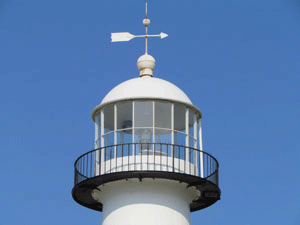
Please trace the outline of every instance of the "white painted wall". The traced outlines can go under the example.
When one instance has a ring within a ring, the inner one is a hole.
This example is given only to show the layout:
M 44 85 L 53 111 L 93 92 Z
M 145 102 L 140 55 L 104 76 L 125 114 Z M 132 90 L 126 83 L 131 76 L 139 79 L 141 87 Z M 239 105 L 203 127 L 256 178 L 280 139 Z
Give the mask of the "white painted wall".
M 101 164 L 102 166 L 101 170 L 101 174 L 99 170 L 97 170 L 95 175 L 100 175 L 106 174 L 110 173 L 128 171 L 161 171 L 183 173 L 192 175 L 199 176 L 199 171 L 197 167 L 197 163 L 190 163 L 188 160 L 178 159 L 180 158 L 174 158 L 169 156 L 139 155 L 134 156 L 127 156 L 114 158 L 110 160 L 101 160 Z M 96 162 L 97 168 L 99 168 L 98 162 Z M 197 162 L 197 157 L 195 157 L 196 161 Z M 173 164 L 174 166 L 174 172 L 173 169 Z
M 125 180 L 108 183 L 99 187 L 101 191 L 95 190 L 93 197 L 103 203 L 102 225 L 190 225 L 190 214 L 189 205 L 192 200 L 197 198 L 201 193 L 193 187 L 187 188 L 187 184 L 165 179 L 143 179 L 141 183 L 137 178 L 126 181 Z

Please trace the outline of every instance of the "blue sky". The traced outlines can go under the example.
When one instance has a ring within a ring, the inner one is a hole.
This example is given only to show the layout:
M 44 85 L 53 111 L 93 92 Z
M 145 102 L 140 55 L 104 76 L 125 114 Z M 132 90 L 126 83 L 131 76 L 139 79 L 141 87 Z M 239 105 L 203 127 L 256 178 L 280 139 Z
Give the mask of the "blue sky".
M 244 1 L 238 0 L 166 1 L 150 0 L 148 14 L 151 20 L 149 32 L 154 34 L 162 32 L 169 34 L 167 39 L 152 38 L 149 42 L 149 53 L 155 57 L 157 62 L 155 76 L 170 81 L 183 89 L 203 114 L 204 150 L 215 156 L 220 164 L 220 187 L 222 191 L 221 201 L 210 207 L 192 214 L 192 224 L 215 225 L 300 225 L 300 153 L 299 149 L 300 105 L 300 2 L 295 0 L 260 0 Z M 74 202 L 71 196 L 73 181 L 73 163 L 77 157 L 93 148 L 94 127 L 90 115 L 91 111 L 113 87 L 124 81 L 138 76 L 136 65 L 137 58 L 144 53 L 144 40 L 136 39 L 126 43 L 110 43 L 110 33 L 126 31 L 136 34 L 143 34 L 144 0 L 123 1 L 119 0 L 102 1 L 56 0 L 1 0 L 0 5 L 0 150 L 0 169 L 1 173 L 0 198 L 0 225 L 36 225 L 59 224 L 63 225 L 100 224 L 101 214 L 83 207 Z

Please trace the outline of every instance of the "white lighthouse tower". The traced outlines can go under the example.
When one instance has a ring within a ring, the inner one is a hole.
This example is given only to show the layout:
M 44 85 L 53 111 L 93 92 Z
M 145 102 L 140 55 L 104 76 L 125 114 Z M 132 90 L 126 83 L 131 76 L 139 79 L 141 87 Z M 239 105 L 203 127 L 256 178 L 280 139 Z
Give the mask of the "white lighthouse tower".
M 140 73 L 138 77 L 125 81 L 114 88 L 104 97 L 102 101 L 92 112 L 92 118 L 95 123 L 95 149 L 80 156 L 75 162 L 75 183 L 72 194 L 75 201 L 83 206 L 102 212 L 102 225 L 190 225 L 190 213 L 208 207 L 220 199 L 220 190 L 218 186 L 218 162 L 213 156 L 202 150 L 201 112 L 183 91 L 173 84 L 162 79 L 154 77 L 153 73 L 156 63 L 154 58 L 148 54 L 147 43 L 148 37 L 158 36 L 162 38 L 168 36 L 163 33 L 159 35 L 148 35 L 147 30 L 150 23 L 146 12 L 146 17 L 143 22 L 146 27 L 146 35 L 132 35 L 128 33 L 112 33 L 112 41 L 127 41 L 135 37 L 146 37 L 146 52 L 138 59 L 137 63 Z

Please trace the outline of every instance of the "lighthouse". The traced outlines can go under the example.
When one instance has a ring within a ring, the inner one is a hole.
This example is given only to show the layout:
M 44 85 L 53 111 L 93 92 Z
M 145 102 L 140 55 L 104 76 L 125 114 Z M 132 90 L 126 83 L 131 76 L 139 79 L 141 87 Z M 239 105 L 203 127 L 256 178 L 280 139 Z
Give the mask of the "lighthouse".
M 85 153 L 76 159 L 74 166 L 75 172 L 74 186 L 72 190 L 72 196 L 77 203 L 88 208 L 102 212 L 102 225 L 190 225 L 190 213 L 209 207 L 220 199 L 221 192 L 219 188 L 218 179 L 219 165 L 215 157 L 203 150 L 202 141 L 202 129 L 201 125 L 202 115 L 200 111 L 183 91 L 175 85 L 156 76 L 154 72 L 156 61 L 148 52 L 148 38 L 157 36 L 163 38 L 167 36 L 164 32 L 157 35 L 148 35 L 148 28 L 150 21 L 147 15 L 147 5 L 146 7 L 146 18 L 142 21 L 146 29 L 146 35 L 133 35 L 127 32 L 117 33 L 112 33 L 112 41 L 128 41 L 136 37 L 143 37 L 146 41 L 145 54 L 139 57 L 137 61 L 139 75 L 114 87 L 92 111 L 92 116 L 95 126 L 95 136 L 94 149 Z

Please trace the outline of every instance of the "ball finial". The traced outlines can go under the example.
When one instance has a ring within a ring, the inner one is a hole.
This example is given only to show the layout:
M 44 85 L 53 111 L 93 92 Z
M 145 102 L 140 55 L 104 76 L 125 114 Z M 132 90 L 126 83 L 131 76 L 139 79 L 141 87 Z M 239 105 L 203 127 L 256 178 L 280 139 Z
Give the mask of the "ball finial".
M 147 27 L 148 26 L 150 25 L 150 19 L 149 18 L 145 18 L 144 20 L 143 18 L 143 25 Z
M 153 76 L 153 71 L 156 65 L 156 63 L 155 59 L 151 55 L 145 54 L 138 58 L 137 65 L 140 72 L 140 77 L 147 76 Z

